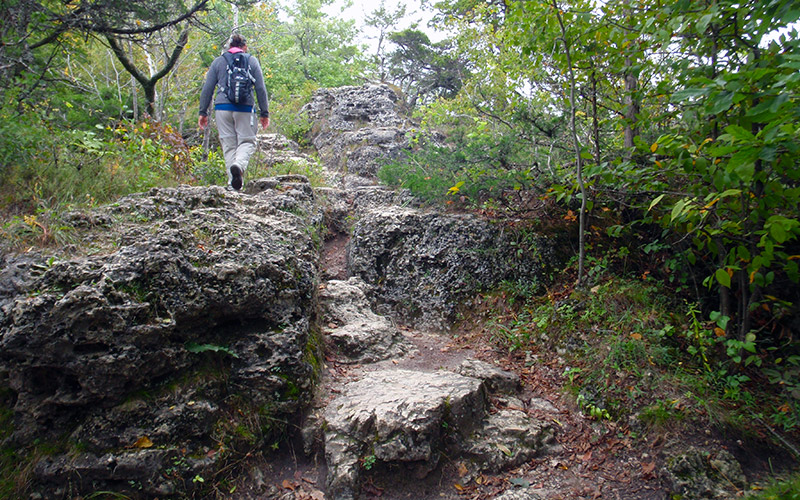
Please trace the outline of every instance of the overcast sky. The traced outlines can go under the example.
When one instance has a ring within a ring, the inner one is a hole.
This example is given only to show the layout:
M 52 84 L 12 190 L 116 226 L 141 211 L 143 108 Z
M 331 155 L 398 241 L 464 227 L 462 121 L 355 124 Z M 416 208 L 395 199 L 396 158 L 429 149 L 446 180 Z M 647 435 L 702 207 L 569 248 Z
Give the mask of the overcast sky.
M 419 23 L 417 28 L 427 33 L 432 41 L 440 41 L 445 35 L 430 28 L 427 25 L 433 16 L 433 12 L 421 10 L 420 0 L 387 0 L 386 4 L 388 9 L 395 9 L 401 4 L 406 4 L 406 17 L 398 23 L 394 30 L 398 31 L 408 28 L 415 22 Z M 354 19 L 360 33 L 359 42 L 367 45 L 371 48 L 376 47 L 378 33 L 376 29 L 364 25 L 364 18 L 378 8 L 381 0 L 351 0 L 352 5 L 341 13 L 342 18 Z M 345 0 L 339 0 L 329 13 L 338 17 Z

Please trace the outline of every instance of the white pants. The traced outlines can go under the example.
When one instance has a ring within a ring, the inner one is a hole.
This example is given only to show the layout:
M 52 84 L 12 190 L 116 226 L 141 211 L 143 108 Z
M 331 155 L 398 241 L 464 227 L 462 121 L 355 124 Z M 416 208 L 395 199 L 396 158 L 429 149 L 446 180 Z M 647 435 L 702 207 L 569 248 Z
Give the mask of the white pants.
M 258 121 L 255 113 L 250 113 L 221 110 L 215 110 L 216 122 L 225 162 L 229 186 L 232 179 L 230 167 L 236 164 L 241 170 L 243 174 L 246 170 L 251 156 L 256 148 L 256 135 L 258 128 Z

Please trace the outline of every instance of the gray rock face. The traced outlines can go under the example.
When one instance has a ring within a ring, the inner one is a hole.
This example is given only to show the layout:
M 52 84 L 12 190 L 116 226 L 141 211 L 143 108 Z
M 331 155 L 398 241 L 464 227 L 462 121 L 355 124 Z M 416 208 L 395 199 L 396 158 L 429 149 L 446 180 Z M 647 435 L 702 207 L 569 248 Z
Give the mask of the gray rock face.
M 539 236 L 522 236 L 475 216 L 428 213 L 419 209 L 392 206 L 367 211 L 355 224 L 348 252 L 349 272 L 374 286 L 376 292 L 375 301 L 383 305 L 379 313 L 396 316 L 405 323 L 423 329 L 446 329 L 456 317 L 457 307 L 462 300 L 481 290 L 494 288 L 504 280 L 545 283 L 549 267 L 558 262 L 557 244 Z
M 493 392 L 501 392 L 513 394 L 520 388 L 520 377 L 515 373 L 503 370 L 495 366 L 485 362 L 474 359 L 467 359 L 462 362 L 457 371 L 462 375 L 480 379 L 485 381 L 489 390 Z
M 315 122 L 312 132 L 312 140 L 326 168 L 343 176 L 354 176 L 364 178 L 373 178 L 377 172 L 379 159 L 390 159 L 399 157 L 408 146 L 406 135 L 406 120 L 401 114 L 400 101 L 396 93 L 386 85 L 367 85 L 359 87 L 344 87 L 333 89 L 320 89 L 315 92 L 310 103 L 304 109 Z
M 257 147 L 264 155 L 263 161 L 266 166 L 271 167 L 278 164 L 285 163 L 302 163 L 309 164 L 314 161 L 307 155 L 302 153 L 298 144 L 282 135 L 273 133 L 261 133 L 257 135 Z
M 168 455 L 201 453 L 215 442 L 211 437 L 235 408 L 234 400 L 246 401 L 248 410 L 260 412 L 267 418 L 285 419 L 297 412 L 309 396 L 313 377 L 307 350 L 314 300 L 317 251 L 308 230 L 320 216 L 315 213 L 309 183 L 294 178 L 275 180 L 281 189 L 264 188 L 258 196 L 245 196 L 216 187 L 159 189 L 126 198 L 89 216 L 76 214 L 76 220 L 87 221 L 80 251 L 31 263 L 29 257 L 7 258 L 4 274 L 11 277 L 0 289 L 0 373 L 7 374 L 8 386 L 14 397 L 14 433 L 11 441 L 21 445 L 70 433 L 87 451 L 78 462 L 52 457 L 38 469 L 41 481 L 57 490 L 82 478 L 95 477 L 95 484 L 80 479 L 80 485 L 96 490 L 105 480 L 115 484 L 133 480 L 156 492 L 162 483 L 152 480 Z M 145 469 L 120 467 L 134 454 L 149 457 Z M 118 465 L 110 472 L 105 462 L 110 452 Z M 15 279 L 21 269 L 35 271 L 28 279 Z M 139 450 L 148 442 L 160 450 Z
M 738 489 L 745 488 L 746 480 L 739 463 L 728 451 L 722 449 L 716 450 L 709 454 L 697 449 L 693 449 L 685 453 L 668 459 L 667 466 L 664 476 L 672 494 L 678 495 L 686 498 L 707 499 L 720 499 L 731 498 L 730 486 L 734 485 Z
M 341 355 L 349 362 L 373 362 L 403 355 L 413 349 L 401 333 L 388 319 L 373 312 L 365 294 L 366 284 L 358 278 L 351 278 L 346 281 L 334 280 L 328 281 L 321 289 L 319 295 L 323 313 L 322 320 L 323 331 L 333 350 Z
M 445 439 L 444 430 L 462 436 L 470 432 L 482 418 L 485 410 L 486 396 L 483 381 L 443 371 L 430 373 L 405 370 L 376 371 L 363 379 L 346 385 L 343 394 L 330 403 L 325 412 L 325 453 L 328 466 L 328 494 L 335 499 L 354 498 L 362 460 L 394 462 L 418 463 L 420 476 L 436 467 Z
M 495 413 L 489 414 L 481 425 L 462 445 L 464 455 L 470 457 L 480 465 L 482 469 L 494 472 L 521 465 L 541 453 L 552 439 L 553 431 L 550 426 L 539 421 L 532 419 L 522 410 L 503 409 Z

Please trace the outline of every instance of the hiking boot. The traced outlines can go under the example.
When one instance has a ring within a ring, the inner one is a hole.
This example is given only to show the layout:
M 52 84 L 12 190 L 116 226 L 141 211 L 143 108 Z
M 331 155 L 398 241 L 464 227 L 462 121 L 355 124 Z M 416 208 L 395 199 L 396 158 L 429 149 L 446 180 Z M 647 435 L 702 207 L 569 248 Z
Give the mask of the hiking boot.
M 231 176 L 232 174 L 231 186 L 235 190 L 239 191 L 242 187 L 243 182 L 241 169 L 236 165 L 232 165 L 230 168 Z

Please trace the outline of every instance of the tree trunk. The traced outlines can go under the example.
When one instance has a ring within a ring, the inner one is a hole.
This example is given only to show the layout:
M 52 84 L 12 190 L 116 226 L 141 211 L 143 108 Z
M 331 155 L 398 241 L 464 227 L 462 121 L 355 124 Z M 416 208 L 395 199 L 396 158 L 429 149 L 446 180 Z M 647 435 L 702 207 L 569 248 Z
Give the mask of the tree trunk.
M 594 160 L 598 166 L 601 162 L 600 131 L 598 113 L 597 90 L 597 78 L 596 73 L 593 69 L 591 75 L 592 123 L 592 132 L 594 144 Z
M 583 177 L 583 159 L 581 155 L 581 147 L 578 138 L 577 127 L 575 119 L 576 113 L 576 82 L 572 62 L 570 45 L 560 9 L 556 0 L 552 0 L 552 4 L 561 30 L 561 42 L 563 42 L 566 59 L 569 78 L 569 98 L 570 108 L 569 112 L 570 122 L 570 128 L 576 159 L 577 180 L 581 194 L 581 205 L 579 217 L 579 252 L 577 286 L 583 286 L 583 280 L 585 257 L 585 218 L 587 203 L 587 192 Z
M 635 94 L 638 89 L 638 80 L 632 71 L 632 62 L 630 57 L 626 57 L 625 62 L 626 69 L 624 78 L 625 98 L 625 103 L 626 107 L 625 112 L 624 147 L 630 149 L 634 147 L 634 139 L 639 132 L 636 126 L 637 118 L 640 108 L 639 101 Z

